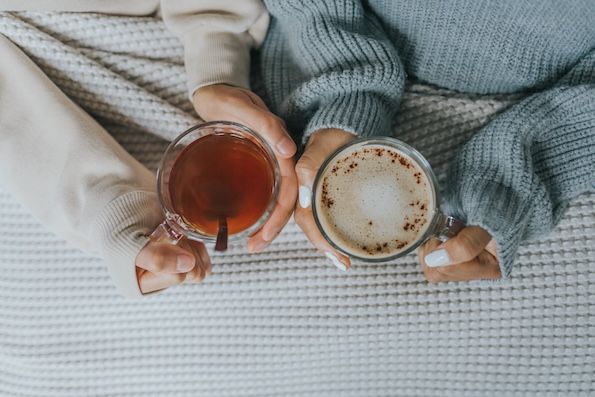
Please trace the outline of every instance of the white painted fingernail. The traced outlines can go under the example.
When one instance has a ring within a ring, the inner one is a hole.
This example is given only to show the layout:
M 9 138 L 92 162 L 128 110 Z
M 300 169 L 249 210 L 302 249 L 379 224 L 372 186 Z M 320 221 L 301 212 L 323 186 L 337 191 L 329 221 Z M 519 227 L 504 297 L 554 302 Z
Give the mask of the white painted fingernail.
M 306 208 L 310 207 L 311 203 L 311 193 L 312 195 L 311 189 L 307 186 L 303 185 L 299 187 L 299 203 L 302 208 Z
M 439 249 L 432 252 L 425 256 L 424 261 L 428 267 L 439 267 L 447 265 L 450 263 L 450 259 L 446 250 L 444 249 Z
M 333 254 L 330 252 L 326 252 L 325 254 L 337 268 L 342 271 L 345 272 L 347 271 L 347 267 Z

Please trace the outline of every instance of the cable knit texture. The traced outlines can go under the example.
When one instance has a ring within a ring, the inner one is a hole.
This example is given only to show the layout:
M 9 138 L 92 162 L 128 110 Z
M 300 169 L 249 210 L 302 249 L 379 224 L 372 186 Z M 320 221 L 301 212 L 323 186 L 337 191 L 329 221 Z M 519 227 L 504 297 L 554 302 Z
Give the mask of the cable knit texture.
M 101 260 L 83 254 L 40 225 L 14 196 L 0 187 L 0 395 L 10 397 L 71 397 L 318 396 L 322 397 L 415 396 L 499 396 L 591 396 L 595 389 L 593 365 L 595 330 L 595 263 L 595 195 L 587 194 L 573 200 L 555 231 L 520 248 L 514 276 L 500 283 L 479 282 L 432 285 L 425 282 L 414 254 L 383 264 L 355 263 L 348 273 L 341 273 L 315 250 L 292 221 L 266 252 L 247 256 L 244 245 L 234 244 L 226 254 L 213 254 L 214 274 L 201 285 L 187 284 L 141 300 L 124 300 L 117 292 Z M 168 140 L 195 121 L 187 98 L 181 45 L 158 19 L 78 14 L 29 13 L 14 15 L 0 14 L 0 32 L 19 45 L 65 93 L 92 115 L 138 160 L 154 171 Z M 472 96 L 412 83 L 406 87 L 394 124 L 393 134 L 419 148 L 432 164 L 442 185 L 446 183 L 446 163 L 472 135 L 522 98 L 515 96 Z M 278 79 L 281 88 L 291 82 Z
M 340 128 L 363 136 L 387 134 L 402 97 L 405 74 L 443 88 L 474 94 L 534 93 L 488 125 L 454 157 L 446 186 L 446 209 L 471 224 L 483 226 L 496 239 L 503 277 L 510 275 L 517 250 L 522 241 L 546 235 L 558 221 L 569 200 L 595 187 L 595 2 L 588 0 L 568 3 L 551 0 L 538 2 L 511 0 L 495 2 L 487 0 L 473 1 L 463 0 L 439 1 L 335 0 L 331 1 L 305 0 L 265 1 L 272 17 L 269 38 L 264 44 L 260 62 L 264 93 L 274 110 L 287 119 L 294 134 L 306 140 L 314 131 L 324 128 Z

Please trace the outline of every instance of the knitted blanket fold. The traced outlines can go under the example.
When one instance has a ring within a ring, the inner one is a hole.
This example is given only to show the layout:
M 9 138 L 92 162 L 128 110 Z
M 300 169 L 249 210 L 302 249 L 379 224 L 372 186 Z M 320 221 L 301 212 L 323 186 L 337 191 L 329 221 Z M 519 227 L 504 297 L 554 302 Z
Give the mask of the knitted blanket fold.
M 424 279 L 414 254 L 386 264 L 357 263 L 344 275 L 312 248 L 293 221 L 265 253 L 249 255 L 239 243 L 224 254 L 213 254 L 213 275 L 201 285 L 183 285 L 139 301 L 127 301 L 117 295 L 102 260 L 86 256 L 51 234 L 0 186 L 0 396 L 14 396 L 354 396 L 587 396 L 595 394 L 595 195 L 583 195 L 573 202 L 558 227 L 550 234 L 521 248 L 512 279 L 501 282 L 470 282 L 429 285 Z M 154 170 L 167 142 L 197 120 L 186 94 L 181 45 L 157 19 L 68 13 L 0 13 L 0 32 L 21 47 L 66 94 L 97 119 L 136 158 Z M 517 97 L 472 97 L 410 82 L 395 123 L 395 134 L 423 152 L 443 182 L 447 161 L 468 138 L 498 112 L 515 103 Z

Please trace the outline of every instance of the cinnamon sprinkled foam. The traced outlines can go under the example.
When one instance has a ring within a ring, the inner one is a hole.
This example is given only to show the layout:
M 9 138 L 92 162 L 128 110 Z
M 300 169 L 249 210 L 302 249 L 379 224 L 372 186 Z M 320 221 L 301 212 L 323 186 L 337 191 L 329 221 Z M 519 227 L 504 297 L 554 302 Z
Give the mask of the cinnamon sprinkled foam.
M 321 226 L 325 232 L 334 243 L 346 252 L 358 257 L 378 259 L 389 257 L 405 250 L 419 239 L 428 227 L 434 211 L 434 197 L 430 182 L 418 164 L 410 157 L 396 150 L 380 145 L 370 145 L 356 148 L 342 154 L 327 166 L 315 199 L 316 208 Z

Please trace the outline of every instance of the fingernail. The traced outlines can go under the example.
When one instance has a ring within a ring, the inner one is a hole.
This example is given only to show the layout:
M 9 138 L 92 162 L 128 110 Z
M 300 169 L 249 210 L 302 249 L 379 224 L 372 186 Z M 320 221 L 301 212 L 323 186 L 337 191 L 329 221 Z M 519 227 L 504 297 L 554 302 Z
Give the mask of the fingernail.
M 347 269 L 346 265 L 341 262 L 334 254 L 330 252 L 326 252 L 325 254 L 328 259 L 330 259 L 333 264 L 340 270 L 346 273 Z
M 430 267 L 438 267 L 447 265 L 450 263 L 450 259 L 446 250 L 444 249 L 438 249 L 426 255 L 424 259 L 427 266 Z
M 311 189 L 307 186 L 303 185 L 299 187 L 299 203 L 302 208 L 306 208 L 310 207 L 311 203 L 311 193 L 312 195 Z
M 192 256 L 186 255 L 178 255 L 176 259 L 176 267 L 178 271 L 182 272 L 186 272 L 191 270 L 194 266 L 194 259 Z
M 293 140 L 287 137 L 284 137 L 276 146 L 277 150 L 282 154 L 287 156 L 291 156 L 296 153 L 297 148 Z

